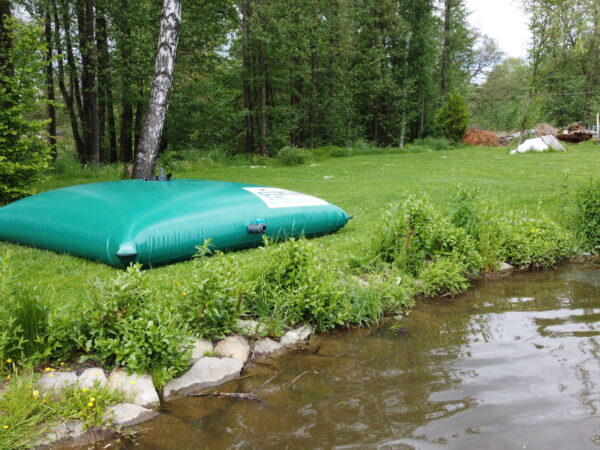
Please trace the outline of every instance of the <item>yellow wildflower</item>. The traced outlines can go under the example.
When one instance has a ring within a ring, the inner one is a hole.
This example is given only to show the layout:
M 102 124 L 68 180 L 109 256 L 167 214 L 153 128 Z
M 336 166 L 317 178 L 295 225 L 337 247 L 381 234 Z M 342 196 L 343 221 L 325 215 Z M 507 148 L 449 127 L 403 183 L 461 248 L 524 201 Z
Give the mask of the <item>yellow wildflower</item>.
M 89 401 L 92 402 L 96 401 L 95 400 L 95 397 L 90 397 Z
M 132 385 L 134 385 L 136 383 L 135 380 L 131 380 L 130 383 Z
M 87 406 L 89 407 L 93 407 L 93 405 L 94 407 L 93 402 L 89 402 Z
M 7 381 L 8 380 L 11 379 L 11 375 L 10 374 L 6 376 Z
M 8 425 L 4 425 L 3 427 L 4 429 L 8 429 L 10 427 Z
M 60 362 L 60 366 L 64 366 L 64 362 Z
M 88 389 L 84 387 L 83 389 L 82 387 L 82 392 L 87 392 L 88 390 Z
M 37 398 L 39 395 L 39 391 L 37 390 L 33 390 L 32 395 Z
M 52 378 L 54 375 L 51 373 L 49 373 L 48 376 L 50 378 Z
M 5 361 L 8 363 L 12 363 L 12 359 L 10 358 L 9 358 Z

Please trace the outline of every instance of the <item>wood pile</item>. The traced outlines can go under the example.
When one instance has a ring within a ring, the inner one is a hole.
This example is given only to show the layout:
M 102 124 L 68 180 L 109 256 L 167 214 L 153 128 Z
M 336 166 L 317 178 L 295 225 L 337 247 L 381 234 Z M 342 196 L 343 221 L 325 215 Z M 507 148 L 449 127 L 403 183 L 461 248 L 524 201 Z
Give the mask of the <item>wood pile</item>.
M 501 144 L 499 137 L 493 132 L 476 128 L 469 128 L 463 138 L 463 142 L 468 145 L 473 146 L 500 146 Z
M 578 143 L 592 139 L 593 135 L 588 129 L 586 125 L 580 122 L 576 122 L 567 128 L 559 132 L 556 136 L 559 140 L 568 142 L 573 143 Z
M 535 134 L 539 137 L 550 135 L 551 136 L 555 136 L 557 135 L 559 130 L 551 125 L 546 123 L 540 123 L 535 126 L 534 131 L 535 129 Z

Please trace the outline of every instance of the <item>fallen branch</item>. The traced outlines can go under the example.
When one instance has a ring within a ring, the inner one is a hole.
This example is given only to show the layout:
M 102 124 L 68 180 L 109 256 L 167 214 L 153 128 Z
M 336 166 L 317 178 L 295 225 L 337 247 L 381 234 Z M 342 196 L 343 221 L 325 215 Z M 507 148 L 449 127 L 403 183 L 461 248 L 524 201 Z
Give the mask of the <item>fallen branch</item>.
M 262 384 L 250 391 L 250 394 L 254 394 L 257 391 L 262 389 L 263 388 L 270 382 L 278 376 L 280 372 L 278 372 L 264 382 Z
M 320 371 L 320 369 L 316 368 L 312 368 L 314 369 L 308 369 L 303 372 L 297 376 L 292 380 L 288 386 L 289 387 L 290 387 L 296 383 L 299 379 L 306 375 L 310 373 L 318 374 Z
M 191 393 L 187 395 L 190 397 L 205 397 L 228 398 L 232 398 L 262 402 L 266 401 L 260 398 L 255 395 L 246 393 L 239 393 L 217 392 L 212 393 Z

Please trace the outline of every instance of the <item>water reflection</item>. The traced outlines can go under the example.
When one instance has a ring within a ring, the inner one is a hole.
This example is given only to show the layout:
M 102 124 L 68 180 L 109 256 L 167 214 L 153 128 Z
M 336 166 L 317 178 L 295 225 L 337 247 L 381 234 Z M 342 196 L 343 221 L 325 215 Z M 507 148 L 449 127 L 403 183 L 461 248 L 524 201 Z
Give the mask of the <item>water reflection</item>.
M 400 331 L 386 328 L 337 332 L 330 336 L 313 339 L 309 350 L 297 352 L 248 368 L 255 375 L 219 387 L 223 391 L 248 392 L 279 371 L 280 375 L 259 392 L 267 404 L 222 399 L 190 398 L 170 403 L 158 419 L 146 425 L 138 447 L 155 449 L 230 448 L 522 448 L 597 448 L 600 444 L 600 292 L 600 270 L 589 264 L 570 266 L 556 271 L 512 276 L 504 279 L 482 281 L 477 288 L 455 299 L 423 302 L 403 323 Z M 308 370 L 312 370 L 294 383 L 294 378 Z M 123 443 L 122 448 L 133 448 L 135 443 Z

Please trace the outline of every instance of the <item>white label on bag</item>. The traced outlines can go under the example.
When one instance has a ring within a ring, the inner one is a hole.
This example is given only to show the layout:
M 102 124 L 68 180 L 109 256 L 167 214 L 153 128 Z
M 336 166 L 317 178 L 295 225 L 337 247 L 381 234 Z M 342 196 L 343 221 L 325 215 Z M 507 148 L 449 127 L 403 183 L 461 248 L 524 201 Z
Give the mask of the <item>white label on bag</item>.
M 260 198 L 269 208 L 303 207 L 306 206 L 319 206 L 328 205 L 329 203 L 319 198 L 296 192 L 283 189 L 259 187 L 245 187 L 244 189 Z

